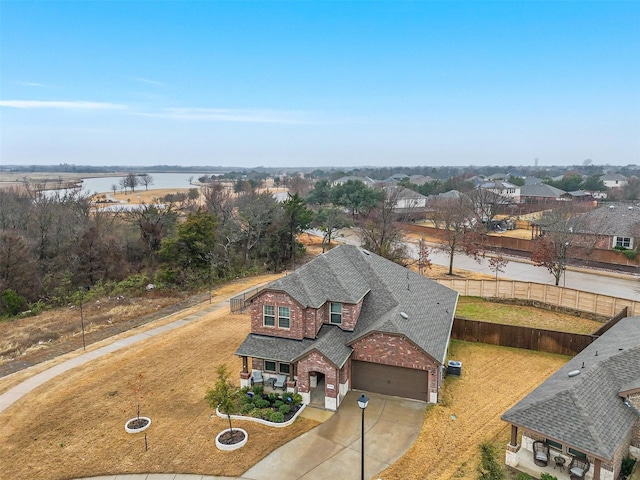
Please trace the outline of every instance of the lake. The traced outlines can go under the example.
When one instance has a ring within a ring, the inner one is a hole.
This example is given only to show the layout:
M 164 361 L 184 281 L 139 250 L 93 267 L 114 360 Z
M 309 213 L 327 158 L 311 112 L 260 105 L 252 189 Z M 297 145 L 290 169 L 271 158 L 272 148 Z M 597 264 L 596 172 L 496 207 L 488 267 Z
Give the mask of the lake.
M 197 179 L 206 173 L 151 173 L 150 175 L 153 179 L 153 183 L 149 185 L 148 189 L 195 188 L 199 186 L 189 184 L 189 178 L 193 178 L 194 183 Z M 120 191 L 119 182 L 125 175 L 119 175 L 121 176 L 89 178 L 83 179 L 82 189 L 89 193 L 104 193 L 113 191 L 112 185 L 117 185 Z M 139 185 L 136 190 L 145 190 L 144 185 Z M 209 172 L 205 174 L 211 175 Z

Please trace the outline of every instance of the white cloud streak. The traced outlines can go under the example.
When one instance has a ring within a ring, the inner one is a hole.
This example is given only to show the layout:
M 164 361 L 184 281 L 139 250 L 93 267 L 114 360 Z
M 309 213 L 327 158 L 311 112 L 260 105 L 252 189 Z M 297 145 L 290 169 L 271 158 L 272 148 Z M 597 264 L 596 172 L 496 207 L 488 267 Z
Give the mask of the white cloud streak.
M 28 100 L 0 100 L 0 107 L 23 109 L 57 109 L 80 110 L 123 110 L 128 108 L 128 106 L 123 104 L 108 103 L 102 102 L 76 101 L 50 101 Z
M 19 85 L 28 87 L 43 88 L 52 88 L 49 86 L 41 83 L 35 82 L 19 82 Z
M 153 80 L 140 77 L 134 77 L 133 79 L 136 81 L 157 86 L 159 86 L 163 87 L 167 86 L 166 84 L 158 81 Z
M 312 124 L 313 122 L 304 118 L 301 112 L 290 111 L 264 110 L 224 109 L 200 108 L 170 108 L 157 113 L 140 113 L 140 115 L 169 119 L 195 121 L 250 123 L 296 124 Z

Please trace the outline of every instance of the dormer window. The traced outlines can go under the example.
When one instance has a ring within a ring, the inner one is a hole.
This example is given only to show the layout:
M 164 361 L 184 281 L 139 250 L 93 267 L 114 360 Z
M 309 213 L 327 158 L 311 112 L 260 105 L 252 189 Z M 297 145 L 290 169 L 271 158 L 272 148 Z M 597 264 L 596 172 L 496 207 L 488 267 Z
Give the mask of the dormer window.
M 288 307 L 283 307 L 279 306 L 278 309 L 278 327 L 280 328 L 284 328 L 288 329 L 290 326 L 290 308 Z
M 263 325 L 266 326 L 275 326 L 275 307 L 272 305 L 264 305 L 263 308 Z
M 340 325 L 342 322 L 342 304 L 340 303 L 332 303 L 334 302 L 330 303 L 330 323 L 333 324 Z

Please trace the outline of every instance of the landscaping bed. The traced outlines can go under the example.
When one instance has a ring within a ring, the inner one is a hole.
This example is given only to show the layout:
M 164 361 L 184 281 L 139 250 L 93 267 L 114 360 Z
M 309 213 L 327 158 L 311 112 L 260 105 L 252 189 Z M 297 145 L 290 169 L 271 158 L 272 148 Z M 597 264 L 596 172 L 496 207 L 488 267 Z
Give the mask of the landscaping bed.
M 236 400 L 237 404 L 236 408 L 242 415 L 263 420 L 274 423 L 285 423 L 292 419 L 302 407 L 302 395 L 285 392 L 281 394 L 274 392 L 268 394 L 264 393 L 264 387 L 259 385 L 251 389 L 247 387 L 240 390 L 240 394 Z

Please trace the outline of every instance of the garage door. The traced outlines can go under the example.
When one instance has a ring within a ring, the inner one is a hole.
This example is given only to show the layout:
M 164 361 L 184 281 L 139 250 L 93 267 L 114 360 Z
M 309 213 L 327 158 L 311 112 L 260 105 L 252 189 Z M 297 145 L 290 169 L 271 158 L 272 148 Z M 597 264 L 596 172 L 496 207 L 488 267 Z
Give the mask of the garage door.
M 396 396 L 428 401 L 428 372 L 420 370 L 391 366 L 367 362 L 357 361 L 352 361 L 352 388 L 355 389 Z

